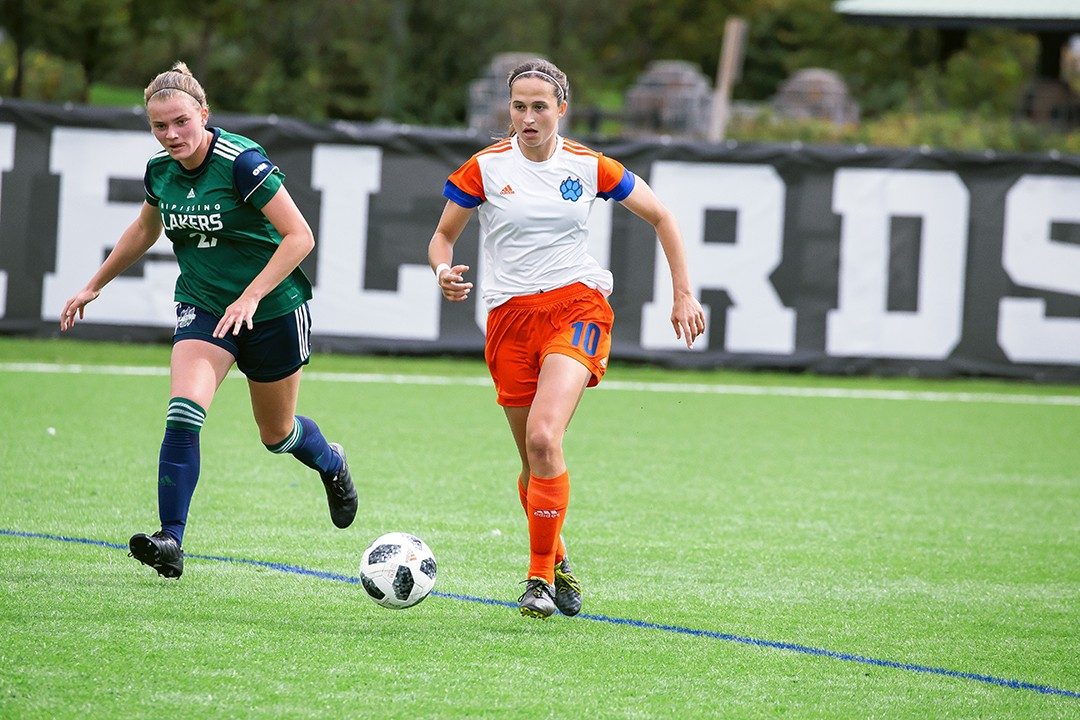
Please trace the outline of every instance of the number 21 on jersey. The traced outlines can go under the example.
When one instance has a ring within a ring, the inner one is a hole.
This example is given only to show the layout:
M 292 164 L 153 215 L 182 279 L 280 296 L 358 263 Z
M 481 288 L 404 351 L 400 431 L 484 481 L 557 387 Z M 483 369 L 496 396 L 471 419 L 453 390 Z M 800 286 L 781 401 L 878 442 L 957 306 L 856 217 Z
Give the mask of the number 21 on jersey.
M 197 248 L 211 248 L 217 246 L 218 239 L 213 236 L 208 236 L 203 233 L 196 232 L 190 233 L 189 237 L 198 238 Z

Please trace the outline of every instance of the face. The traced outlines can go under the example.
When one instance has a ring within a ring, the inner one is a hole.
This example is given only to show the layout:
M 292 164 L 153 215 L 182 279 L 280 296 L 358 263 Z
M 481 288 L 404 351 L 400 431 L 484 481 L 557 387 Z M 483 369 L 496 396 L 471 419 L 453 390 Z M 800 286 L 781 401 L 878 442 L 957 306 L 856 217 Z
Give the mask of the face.
M 556 96 L 556 89 L 550 82 L 534 75 L 526 75 L 514 81 L 511 88 L 510 113 L 512 124 L 520 142 L 528 148 L 542 148 L 551 142 L 558 129 L 559 120 L 567 109 L 567 102 L 559 103 Z
M 176 92 L 163 99 L 151 99 L 147 106 L 147 112 L 152 132 L 160 144 L 167 150 L 171 157 L 187 167 L 197 165 L 202 159 L 198 155 L 205 141 L 205 128 L 208 118 L 208 108 L 200 106 L 195 99 L 181 92 Z

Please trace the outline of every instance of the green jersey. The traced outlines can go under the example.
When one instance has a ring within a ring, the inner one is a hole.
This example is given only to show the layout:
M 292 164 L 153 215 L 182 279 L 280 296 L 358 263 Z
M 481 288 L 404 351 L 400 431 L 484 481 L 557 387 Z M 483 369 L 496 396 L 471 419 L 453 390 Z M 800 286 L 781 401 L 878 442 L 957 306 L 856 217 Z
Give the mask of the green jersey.
M 163 150 L 148 160 L 144 181 L 146 201 L 159 209 L 166 236 L 172 241 L 180 269 L 174 296 L 175 301 L 189 303 L 221 316 L 264 268 L 282 240 L 281 235 L 260 210 L 281 187 L 284 175 L 266 156 L 262 148 L 250 139 L 212 127 L 213 137 L 206 158 L 198 168 L 189 171 Z M 281 316 L 293 311 L 312 297 L 311 283 L 298 267 L 260 302 L 252 321 L 257 322 Z

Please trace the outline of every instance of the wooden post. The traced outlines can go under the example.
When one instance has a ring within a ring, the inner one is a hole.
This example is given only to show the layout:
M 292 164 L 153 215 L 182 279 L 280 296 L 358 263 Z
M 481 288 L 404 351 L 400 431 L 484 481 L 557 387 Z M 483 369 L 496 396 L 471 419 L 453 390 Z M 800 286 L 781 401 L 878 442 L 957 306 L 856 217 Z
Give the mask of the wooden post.
M 737 16 L 730 16 L 725 23 L 721 54 L 719 60 L 708 134 L 707 139 L 711 142 L 718 142 L 724 139 L 730 114 L 730 101 L 733 85 L 739 79 L 744 55 L 744 44 L 746 33 L 746 20 Z

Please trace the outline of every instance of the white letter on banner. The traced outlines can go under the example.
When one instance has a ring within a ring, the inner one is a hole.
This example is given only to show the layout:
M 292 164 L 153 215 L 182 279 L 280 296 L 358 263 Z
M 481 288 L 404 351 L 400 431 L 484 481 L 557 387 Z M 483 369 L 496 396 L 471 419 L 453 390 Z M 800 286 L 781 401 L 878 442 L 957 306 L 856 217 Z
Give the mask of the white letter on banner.
M 692 285 L 699 296 L 703 289 L 726 289 L 733 303 L 726 313 L 724 348 L 731 352 L 791 354 L 795 347 L 795 311 L 783 306 L 768 277 L 781 262 L 785 185 L 772 166 L 755 165 L 658 162 L 652 166 L 650 185 L 678 220 L 683 233 Z M 641 346 L 647 349 L 685 349 L 684 342 L 675 338 L 670 319 L 672 288 L 670 273 L 662 249 L 658 243 L 656 251 L 653 300 L 642 307 Z M 737 211 L 735 244 L 706 243 L 704 233 L 705 212 L 711 208 Z M 708 331 L 696 341 L 695 351 L 708 348 Z
M 58 127 L 53 130 L 49 171 L 60 176 L 56 263 L 55 273 L 45 273 L 42 306 L 42 320 L 57 319 L 66 300 L 82 288 L 127 227 L 135 220 L 140 209 L 140 203 L 108 201 L 109 178 L 143 179 L 146 159 L 161 148 L 150 133 Z M 116 277 L 87 309 L 85 322 L 169 327 L 175 324 L 174 284 L 180 271 L 172 252 L 171 242 L 162 234 L 150 251 L 170 256 L 168 260 L 146 260 L 142 277 Z
M 14 149 L 15 129 L 14 125 L 5 123 L 0 125 L 0 198 L 2 198 L 2 173 L 12 170 L 14 161 Z M 7 273 L 0 269 L 0 318 L 5 317 L 7 292 Z
M 586 225 L 588 236 L 588 253 L 604 268 L 609 270 L 612 212 L 615 201 L 596 200 L 593 204 Z M 476 279 L 474 288 L 470 295 L 475 301 L 474 317 L 477 327 L 486 334 L 486 324 L 487 310 L 482 298 L 483 287 L 479 279 L 483 276 L 483 251 L 481 246 L 475 268 L 471 267 L 468 275 Z M 467 275 L 466 280 L 471 279 Z
M 317 257 L 317 287 L 312 305 L 316 315 L 315 322 L 320 334 L 427 340 L 438 340 L 441 295 L 427 264 L 404 265 L 398 268 L 398 291 L 362 290 L 366 261 L 369 197 L 380 190 L 381 150 L 377 148 L 345 145 L 314 145 L 312 160 L 312 186 L 322 194 Z
M 1024 176 L 1006 194 L 1003 245 L 1003 265 L 1010 278 L 1019 285 L 1040 290 L 1080 296 L 1080 247 L 1051 240 L 1050 227 L 1053 222 L 1080 224 L 1080 179 L 1073 177 L 1043 176 Z M 1003 298 L 1000 302 L 998 341 L 1007 358 L 1016 362 L 1080 364 L 1080 318 L 1046 318 L 1046 302 L 1040 298 Z
M 870 169 L 840 169 L 835 173 L 833 210 L 842 216 L 839 279 L 839 307 L 827 314 L 826 351 L 829 355 L 935 359 L 946 359 L 961 338 L 969 206 L 969 191 L 954 172 Z M 890 217 L 914 215 L 923 219 L 916 312 L 887 311 Z

